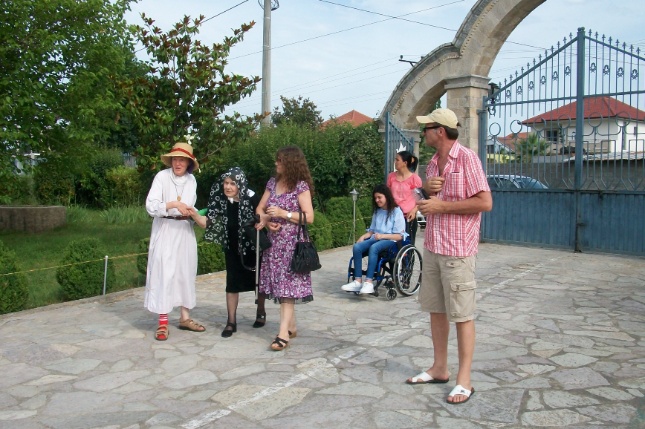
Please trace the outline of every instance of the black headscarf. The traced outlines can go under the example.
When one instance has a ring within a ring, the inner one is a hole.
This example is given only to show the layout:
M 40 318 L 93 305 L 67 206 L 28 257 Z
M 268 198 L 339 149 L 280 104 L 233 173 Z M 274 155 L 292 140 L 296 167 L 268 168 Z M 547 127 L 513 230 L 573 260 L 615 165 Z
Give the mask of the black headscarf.
M 220 244 L 225 249 L 229 249 L 229 241 L 227 232 L 229 220 L 227 213 L 227 205 L 229 198 L 224 194 L 223 185 L 225 179 L 230 178 L 238 186 L 239 194 L 238 226 L 239 224 L 238 239 L 239 246 L 238 251 L 240 255 L 246 255 L 255 251 L 255 246 L 246 236 L 243 229 L 244 225 L 254 219 L 255 213 L 251 198 L 255 193 L 248 189 L 248 181 L 243 171 L 238 167 L 233 167 L 223 174 L 218 182 L 214 183 L 210 191 L 207 216 L 210 221 L 208 226 L 204 235 L 205 240 Z

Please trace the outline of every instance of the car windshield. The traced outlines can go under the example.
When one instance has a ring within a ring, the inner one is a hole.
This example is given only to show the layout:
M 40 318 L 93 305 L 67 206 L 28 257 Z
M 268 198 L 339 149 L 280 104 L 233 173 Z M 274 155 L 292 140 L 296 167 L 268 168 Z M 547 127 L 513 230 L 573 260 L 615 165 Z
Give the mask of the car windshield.
M 517 177 L 515 180 L 519 187 L 525 189 L 547 189 L 547 187 L 543 184 L 537 180 L 532 178 L 526 177 Z

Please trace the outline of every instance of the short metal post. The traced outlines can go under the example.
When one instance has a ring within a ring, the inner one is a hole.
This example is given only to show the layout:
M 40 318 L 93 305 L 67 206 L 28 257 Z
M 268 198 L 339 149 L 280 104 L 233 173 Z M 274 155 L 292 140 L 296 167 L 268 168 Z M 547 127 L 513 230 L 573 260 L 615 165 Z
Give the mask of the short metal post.
M 353 203 L 353 218 L 352 239 L 352 245 L 356 241 L 355 237 L 356 221 L 356 204 L 359 193 L 354 189 L 349 193 L 352 197 Z
M 104 273 L 103 290 L 103 295 L 106 295 L 107 275 L 108 265 L 108 255 L 105 255 Z

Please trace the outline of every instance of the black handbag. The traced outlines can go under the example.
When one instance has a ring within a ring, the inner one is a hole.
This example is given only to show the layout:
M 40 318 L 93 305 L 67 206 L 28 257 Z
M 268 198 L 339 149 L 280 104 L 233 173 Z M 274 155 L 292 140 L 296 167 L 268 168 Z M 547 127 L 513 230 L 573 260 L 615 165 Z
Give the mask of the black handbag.
M 306 215 L 300 211 L 297 235 L 297 240 L 290 267 L 292 272 L 302 274 L 306 274 L 312 271 L 318 270 L 322 267 L 320 263 L 318 254 L 314 244 L 311 240 L 307 228 Z

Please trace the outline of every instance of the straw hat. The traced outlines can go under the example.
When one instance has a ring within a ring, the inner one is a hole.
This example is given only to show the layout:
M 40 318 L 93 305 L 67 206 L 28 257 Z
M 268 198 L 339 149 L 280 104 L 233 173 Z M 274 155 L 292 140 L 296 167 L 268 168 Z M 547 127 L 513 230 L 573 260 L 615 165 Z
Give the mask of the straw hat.
M 187 143 L 183 142 L 179 142 L 175 144 L 170 152 L 161 156 L 161 160 L 166 166 L 171 167 L 172 163 L 172 157 L 184 157 L 188 158 L 192 161 L 194 165 L 194 169 L 198 169 L 199 165 L 193 153 L 193 149 L 191 145 Z

